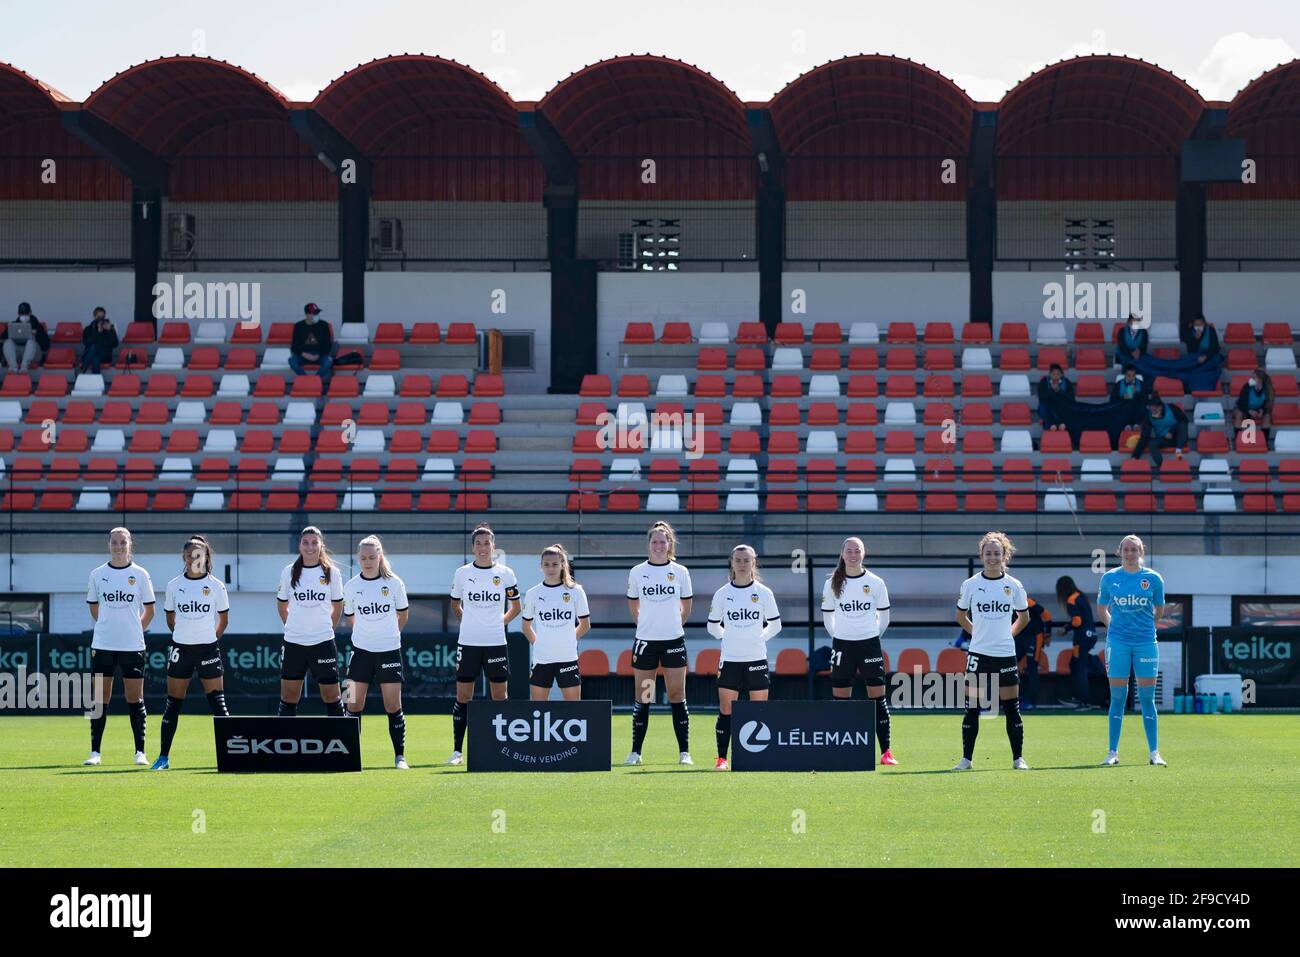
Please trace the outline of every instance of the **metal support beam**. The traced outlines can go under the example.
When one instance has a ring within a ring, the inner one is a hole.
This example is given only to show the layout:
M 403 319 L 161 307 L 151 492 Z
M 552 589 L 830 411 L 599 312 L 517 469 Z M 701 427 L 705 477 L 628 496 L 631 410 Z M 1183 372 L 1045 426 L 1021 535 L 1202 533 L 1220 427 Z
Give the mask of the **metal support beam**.
M 998 116 L 996 110 L 976 111 L 971 141 L 969 183 L 967 198 L 967 254 L 969 273 L 969 321 L 993 324 L 993 272 L 997 243 L 997 219 L 996 168 L 995 159 Z
M 318 159 L 331 173 L 339 178 L 338 215 L 338 250 L 342 274 L 342 321 L 365 322 L 365 270 L 370 234 L 369 214 L 373 180 L 373 162 L 313 109 L 292 109 L 290 113 L 290 125 L 299 136 L 316 154 Z
M 542 166 L 545 178 L 543 202 L 547 212 L 547 251 L 553 269 L 557 262 L 574 260 L 577 254 L 578 192 L 578 167 L 577 160 L 559 132 L 545 115 L 536 110 L 520 110 L 517 115 L 520 130 Z
M 785 219 L 784 160 L 770 112 L 764 108 L 746 109 L 746 120 L 758 173 L 758 187 L 756 201 L 757 256 L 759 265 L 759 317 L 771 338 L 782 318 L 784 306 L 783 279 L 785 248 Z
M 1180 149 L 1179 164 L 1179 178 L 1176 202 L 1176 257 L 1179 274 L 1179 320 L 1180 330 L 1191 323 L 1196 316 L 1202 314 L 1204 306 L 1204 268 L 1208 248 L 1207 237 L 1208 229 L 1206 195 L 1206 184 L 1202 181 L 1189 181 L 1185 179 L 1181 153 L 1186 144 L 1195 141 L 1223 140 L 1227 121 L 1227 109 L 1205 109 L 1191 136 Z

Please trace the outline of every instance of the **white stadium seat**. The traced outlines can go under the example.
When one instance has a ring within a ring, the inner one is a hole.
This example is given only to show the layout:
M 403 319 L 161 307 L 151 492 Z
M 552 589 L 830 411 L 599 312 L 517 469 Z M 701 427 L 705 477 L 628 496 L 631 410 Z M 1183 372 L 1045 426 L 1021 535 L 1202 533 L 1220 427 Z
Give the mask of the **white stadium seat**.
M 615 457 L 611 462 L 609 470 L 609 479 L 616 484 L 638 481 L 641 475 L 641 462 L 637 457 Z
M 961 365 L 962 371 L 991 371 L 993 367 L 991 351 L 988 347 L 973 347 L 966 347 L 962 352 Z
M 159 347 L 155 353 L 150 368 L 157 371 L 180 371 L 184 366 L 185 356 L 183 350 L 178 347 Z
M 731 341 L 731 335 L 727 323 L 716 321 L 706 321 L 701 324 L 698 336 L 698 343 L 703 346 L 714 345 L 728 345 Z
M 82 373 L 77 375 L 70 395 L 76 397 L 92 397 L 103 396 L 105 389 L 105 382 L 103 374 Z
M 260 367 L 264 371 L 282 371 L 289 370 L 289 359 L 291 354 L 289 348 L 279 347 L 271 347 L 264 351 Z M 157 364 L 155 359 L 155 368 Z
M 217 391 L 217 397 L 243 398 L 250 394 L 251 386 L 249 375 L 241 373 L 230 373 L 222 375 Z
M 1068 489 L 1048 490 L 1044 496 L 1044 511 L 1054 512 L 1077 511 L 1076 497 L 1073 491 Z
M 762 422 L 762 412 L 758 403 L 750 401 L 736 401 L 732 407 L 729 423 L 733 426 L 760 426 Z
M 1203 483 L 1216 482 L 1231 482 L 1230 466 L 1228 460 L 1220 458 L 1202 458 L 1198 467 L 1198 480 Z
M 1197 401 L 1194 407 L 1193 424 L 1198 425 L 1215 425 L 1222 426 L 1225 421 L 1224 409 L 1220 401 Z
M 999 385 L 999 396 L 1004 397 L 1026 397 L 1032 395 L 1028 376 L 1023 373 L 1009 373 L 1002 376 Z
M 431 422 L 435 425 L 461 425 L 464 420 L 464 410 L 462 405 L 459 401 L 447 400 L 440 400 L 435 402 L 432 414 Z
M 1082 461 L 1080 477 L 1083 482 L 1113 482 L 1113 472 L 1111 464 L 1108 459 L 1096 458 L 1089 458 Z
M 688 396 L 689 392 L 686 377 L 679 374 L 661 375 L 658 380 L 655 395 L 660 398 L 679 398 Z
M 916 467 L 912 458 L 890 458 L 885 461 L 884 482 L 916 482 Z
M 125 434 L 123 430 L 112 428 L 99 428 L 96 432 L 91 448 L 92 452 L 114 453 L 123 451 L 125 447 Z
M 204 401 L 194 400 L 184 400 L 179 402 L 172 416 L 172 425 L 191 425 L 202 424 L 206 419 L 206 407 Z
M 287 426 L 301 426 L 314 424 L 316 419 L 316 409 L 313 402 L 296 401 L 288 403 L 283 418 L 283 424 Z
M 338 344 L 363 345 L 370 342 L 370 331 L 368 325 L 364 322 L 351 321 L 341 323 L 337 335 Z
M 159 481 L 163 483 L 187 483 L 192 479 L 193 467 L 192 459 L 188 456 L 166 456 L 160 466 Z
M 838 453 L 838 440 L 836 431 L 826 430 L 809 431 L 806 442 L 806 452 L 811 455 L 819 454 L 824 455 L 833 455 Z
M 1054 322 L 1040 322 L 1036 330 L 1036 341 L 1039 346 L 1062 346 L 1068 344 L 1068 337 L 1064 323 Z
M 732 512 L 757 512 L 759 508 L 759 498 L 757 492 L 732 492 L 726 495 L 725 511 Z
M 1300 452 L 1300 429 L 1283 429 L 1275 432 L 1274 451 L 1290 453 Z
M 620 402 L 616 409 L 616 425 L 629 430 L 648 428 L 649 422 L 646 405 L 641 402 Z
M 815 399 L 826 398 L 837 398 L 840 394 L 840 385 L 838 376 L 831 374 L 819 374 L 811 376 L 809 383 L 808 396 Z
M 386 373 L 371 373 L 367 377 L 362 394 L 364 398 L 388 398 L 396 395 L 396 385 L 394 376 Z
M 304 459 L 296 456 L 280 457 L 275 461 L 270 479 L 274 482 L 289 482 L 296 483 L 302 481 L 306 470 Z
M 1270 347 L 1266 350 L 1265 367 L 1268 372 L 1294 372 L 1297 368 L 1297 363 L 1295 355 L 1291 347 L 1278 347 Z
M 801 371 L 803 367 L 802 349 L 790 347 L 781 347 L 774 349 L 771 367 L 774 372 L 782 372 Z
M 878 511 L 878 498 L 876 492 L 865 489 L 855 489 L 851 488 L 845 496 L 844 510 L 851 512 L 873 512 Z
M 680 510 L 680 498 L 675 488 L 652 488 L 647 496 L 645 508 L 647 512 L 675 512 Z
M 23 412 L 21 403 L 17 401 L 9 400 L 0 401 L 0 424 L 16 424 L 22 421 L 23 417 Z
M 423 482 L 436 482 L 441 483 L 454 481 L 455 475 L 455 462 L 449 458 L 428 458 L 425 463 L 421 478 Z
M 886 404 L 884 420 L 884 425 L 899 425 L 914 426 L 917 422 L 917 412 L 915 403 L 908 401 L 891 401 Z
M 227 341 L 227 326 L 221 321 L 201 321 L 193 331 L 193 344 L 198 345 L 221 345 Z
M 1027 454 L 1033 451 L 1032 437 L 1030 431 L 1023 429 L 1005 429 L 1001 437 L 1000 450 L 1002 454 Z
M 757 483 L 758 479 L 758 468 L 756 460 L 746 457 L 737 457 L 731 459 L 728 464 L 724 480 L 730 483 L 744 483 L 748 484 Z
M 75 505 L 75 509 L 79 511 L 104 511 L 112 508 L 112 497 L 106 487 L 85 487 L 81 492 Z
M 352 450 L 355 454 L 365 454 L 374 455 L 381 454 L 385 447 L 384 430 L 373 428 L 365 428 L 357 431 L 354 438 Z
M 1237 511 L 1236 499 L 1232 492 L 1227 490 L 1207 490 L 1203 496 L 1203 509 L 1207 512 L 1225 513 Z
M 205 454 L 220 455 L 234 453 L 237 447 L 237 440 L 236 433 L 229 429 L 212 429 L 207 434 L 203 448 Z
M 1152 322 L 1149 331 L 1149 341 L 1153 344 L 1174 344 L 1179 343 L 1179 331 L 1177 323 L 1166 322 L 1156 323 Z
M 348 490 L 343 495 L 339 510 L 345 512 L 374 511 L 376 503 L 376 497 L 372 488 L 364 487 L 357 487 Z
M 876 322 L 854 322 L 851 326 L 848 341 L 850 345 L 873 345 L 879 343 L 879 331 Z
M 225 508 L 225 498 L 219 487 L 202 486 L 197 488 L 191 497 L 189 508 L 193 510 L 201 510 L 220 511 Z

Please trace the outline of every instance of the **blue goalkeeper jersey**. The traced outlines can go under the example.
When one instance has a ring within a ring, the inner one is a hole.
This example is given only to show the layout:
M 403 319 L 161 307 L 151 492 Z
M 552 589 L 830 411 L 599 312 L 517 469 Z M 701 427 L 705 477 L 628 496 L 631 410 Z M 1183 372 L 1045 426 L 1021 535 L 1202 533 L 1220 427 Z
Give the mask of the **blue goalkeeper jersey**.
M 1109 606 L 1110 621 L 1107 640 L 1138 644 L 1154 641 L 1156 637 L 1155 607 L 1165 603 L 1164 583 L 1160 575 L 1147 567 L 1131 573 L 1121 567 L 1105 572 L 1101 578 L 1097 604 Z

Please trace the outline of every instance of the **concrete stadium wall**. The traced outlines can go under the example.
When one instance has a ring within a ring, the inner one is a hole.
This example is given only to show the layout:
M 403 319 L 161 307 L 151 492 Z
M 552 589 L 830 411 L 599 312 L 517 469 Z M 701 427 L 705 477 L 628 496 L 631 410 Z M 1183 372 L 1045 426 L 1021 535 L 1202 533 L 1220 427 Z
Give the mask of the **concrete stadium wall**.
M 847 328 L 855 321 L 875 321 L 883 338 L 889 321 L 913 321 L 919 328 L 929 321 L 950 321 L 958 331 L 969 315 L 969 275 L 964 272 L 915 273 L 911 272 L 885 273 L 849 273 L 786 272 L 783 277 L 782 320 L 802 322 L 810 331 L 815 322 L 838 322 Z M 807 313 L 797 314 L 792 311 L 795 290 L 803 290 Z

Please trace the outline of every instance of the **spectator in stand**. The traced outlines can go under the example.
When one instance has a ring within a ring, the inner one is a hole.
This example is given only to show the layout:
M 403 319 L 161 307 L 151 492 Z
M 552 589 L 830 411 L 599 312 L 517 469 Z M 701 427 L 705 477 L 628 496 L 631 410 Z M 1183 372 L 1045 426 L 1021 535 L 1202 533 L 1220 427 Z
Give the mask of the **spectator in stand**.
M 25 301 L 18 305 L 17 318 L 11 321 L 3 331 L 3 354 L 9 370 L 25 372 L 44 356 L 50 345 L 48 334 L 40 320 L 32 314 L 30 304 Z M 22 351 L 20 359 L 19 354 L 20 347 Z
M 1110 401 L 1120 401 L 1143 398 L 1146 393 L 1145 381 L 1132 363 L 1125 363 L 1122 375 L 1116 378 L 1110 390 Z
M 1208 323 L 1203 315 L 1198 315 L 1182 335 L 1182 340 L 1186 347 L 1189 355 L 1195 356 L 1198 364 L 1202 364 L 1220 353 L 1220 344 L 1216 330 Z
M 1162 464 L 1164 448 L 1174 448 L 1180 459 L 1188 441 L 1188 420 L 1186 414 L 1180 407 L 1167 403 L 1156 393 L 1152 393 L 1148 401 L 1147 414 L 1142 421 L 1141 434 L 1131 458 L 1138 459 L 1150 445 L 1152 462 L 1157 468 Z
M 1242 387 L 1238 395 L 1233 415 L 1234 427 L 1239 430 L 1247 419 L 1253 420 L 1258 428 L 1264 430 L 1265 438 L 1272 424 L 1271 419 L 1275 396 L 1273 384 L 1271 378 L 1263 368 L 1257 368 L 1250 379 Z
M 1058 364 L 1052 363 L 1049 370 L 1049 376 L 1040 379 L 1037 389 L 1039 404 L 1038 411 L 1044 430 L 1058 430 L 1066 428 L 1064 424 L 1053 411 L 1053 401 L 1063 399 L 1071 401 L 1074 397 L 1074 386 L 1064 375 L 1063 368 Z
M 1118 331 L 1116 339 L 1116 349 L 1114 360 L 1114 365 L 1125 365 L 1135 362 L 1147 353 L 1149 346 L 1149 334 L 1147 329 L 1142 327 L 1142 320 L 1131 314 L 1123 327 Z
M 113 324 L 107 317 L 105 307 L 99 306 L 93 310 L 91 322 L 84 328 L 82 337 L 83 349 L 81 360 L 81 371 L 96 374 L 100 373 L 103 364 L 112 365 L 113 354 L 119 343 L 117 332 Z
M 322 310 L 314 303 L 307 303 L 304 308 L 304 318 L 294 325 L 289 364 L 296 376 L 308 373 L 304 365 L 311 363 L 318 364 L 318 374 L 324 379 L 329 379 L 332 374 L 334 345 L 331 327 L 327 321 L 318 318 Z

